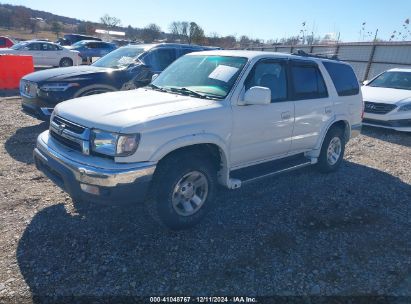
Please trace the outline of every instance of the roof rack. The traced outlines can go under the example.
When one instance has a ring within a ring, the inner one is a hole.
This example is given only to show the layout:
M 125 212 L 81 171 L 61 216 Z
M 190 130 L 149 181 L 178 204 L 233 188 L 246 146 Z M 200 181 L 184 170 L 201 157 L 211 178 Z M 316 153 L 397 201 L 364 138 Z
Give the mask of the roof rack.
M 297 52 L 292 53 L 292 55 L 300 56 L 305 57 L 310 57 L 326 59 L 337 60 L 339 60 L 338 56 L 335 54 L 330 55 L 326 54 L 319 54 L 307 53 L 304 51 L 300 49 L 298 49 Z

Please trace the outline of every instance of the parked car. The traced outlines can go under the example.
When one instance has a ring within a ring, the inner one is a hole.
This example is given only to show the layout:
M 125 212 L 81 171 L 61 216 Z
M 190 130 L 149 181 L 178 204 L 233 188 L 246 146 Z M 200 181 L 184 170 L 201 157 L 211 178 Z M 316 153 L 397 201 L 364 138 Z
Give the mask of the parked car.
M 314 164 L 323 172 L 337 171 L 343 159 L 345 145 L 350 138 L 359 134 L 361 126 L 362 98 L 358 82 L 350 65 L 338 61 L 266 52 L 232 51 L 197 52 L 184 56 L 171 65 L 152 82 L 149 87 L 126 92 L 118 92 L 75 99 L 57 105 L 52 116 L 49 130 L 39 135 L 34 153 L 35 165 L 76 200 L 115 203 L 119 201 L 143 201 L 148 190 L 155 200 L 159 218 L 171 229 L 182 229 L 196 224 L 214 204 L 218 183 L 232 190 L 271 175 Z
M 0 49 L 3 48 L 8 48 L 12 47 L 15 43 L 11 38 L 4 36 L 0 36 Z
M 112 91 L 133 89 L 144 86 L 150 83 L 152 75 L 158 74 L 177 58 L 187 53 L 202 50 L 202 47 L 198 46 L 179 44 L 149 44 L 143 45 L 127 46 L 117 49 L 89 66 L 53 69 L 40 71 L 24 76 L 21 81 L 20 89 L 23 111 L 43 120 L 49 120 L 52 110 L 57 103 L 73 98 Z
M 60 40 L 61 43 L 62 41 L 62 45 L 71 45 L 77 42 L 84 40 L 102 41 L 100 38 L 92 36 L 77 34 L 67 34 L 63 36 L 63 40 Z
M 103 57 L 117 48 L 115 44 L 111 43 L 98 41 L 88 40 L 82 40 L 66 48 L 69 48 L 67 49 L 78 51 L 84 62 L 85 61 L 90 60 L 90 62 L 93 57 Z
M 80 64 L 82 59 L 79 55 L 79 52 L 66 49 L 56 44 L 51 42 L 29 41 L 25 41 L 14 45 L 10 48 L 4 49 L 0 49 L 0 54 L 8 54 L 25 55 L 29 55 L 33 57 L 33 61 L 35 66 L 57 66 L 64 67 L 76 65 Z
M 363 124 L 371 126 L 393 129 L 399 131 L 411 132 L 411 69 L 397 69 L 387 70 L 370 81 L 366 81 L 362 89 L 365 106 L 365 110 Z

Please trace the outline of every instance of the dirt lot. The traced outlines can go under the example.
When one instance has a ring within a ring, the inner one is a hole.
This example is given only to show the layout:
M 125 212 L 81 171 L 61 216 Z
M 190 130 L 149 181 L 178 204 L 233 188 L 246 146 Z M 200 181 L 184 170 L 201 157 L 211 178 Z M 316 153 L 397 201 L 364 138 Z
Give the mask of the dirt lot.
M 401 295 L 411 297 L 411 135 L 368 128 L 364 129 L 362 135 L 349 143 L 342 168 L 335 174 L 322 175 L 312 167 L 274 178 L 234 191 L 222 191 L 215 210 L 196 228 L 178 233 L 167 231 L 150 218 L 143 205 L 127 206 L 74 205 L 70 198 L 35 169 L 31 158 L 36 136 L 48 126 L 21 113 L 18 99 L 0 100 L 0 301 L 32 301 L 32 296 L 51 296 L 51 301 L 58 299 L 52 296 L 98 296 L 209 295 L 338 295 L 343 296 L 374 295 Z

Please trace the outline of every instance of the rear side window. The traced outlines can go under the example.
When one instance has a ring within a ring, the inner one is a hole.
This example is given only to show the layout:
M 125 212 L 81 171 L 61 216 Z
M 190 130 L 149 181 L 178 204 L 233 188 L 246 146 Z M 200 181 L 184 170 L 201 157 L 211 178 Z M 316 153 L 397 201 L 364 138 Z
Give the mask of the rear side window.
M 0 46 L 6 46 L 6 39 L 4 38 L 0 38 Z
M 299 100 L 304 99 L 312 99 L 323 98 L 328 97 L 328 95 L 324 80 L 317 66 L 308 64 L 297 64 L 293 63 L 291 67 L 292 75 L 292 79 L 294 95 L 295 99 Z
M 144 59 L 145 62 L 150 66 L 151 66 L 154 71 L 162 71 L 176 59 L 176 50 L 172 48 L 162 48 L 160 49 L 152 50 Z
M 359 84 L 355 74 L 353 70 L 349 65 L 332 62 L 323 62 L 323 63 L 331 78 L 339 96 L 348 96 L 355 95 L 359 94 Z

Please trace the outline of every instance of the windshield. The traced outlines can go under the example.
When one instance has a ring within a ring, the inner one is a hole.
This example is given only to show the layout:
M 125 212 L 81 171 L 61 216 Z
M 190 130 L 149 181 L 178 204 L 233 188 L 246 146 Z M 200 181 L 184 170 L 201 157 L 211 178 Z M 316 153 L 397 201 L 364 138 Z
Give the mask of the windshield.
M 375 87 L 380 87 L 400 89 L 411 90 L 411 72 L 385 72 L 379 76 L 369 83 L 368 86 Z
M 91 65 L 98 67 L 115 68 L 113 69 L 123 68 L 129 66 L 129 65 L 137 62 L 137 58 L 144 52 L 144 48 L 126 47 L 122 47 L 110 53 L 98 60 Z
M 79 41 L 71 45 L 73 48 L 81 47 L 83 45 L 87 43 L 88 42 L 83 41 Z
M 27 42 L 22 42 L 15 44 L 12 46 L 11 45 L 11 49 L 15 50 L 19 50 L 23 48 L 27 45 Z
M 183 56 L 172 64 L 158 76 L 152 84 L 153 88 L 172 91 L 178 93 L 190 95 L 191 94 L 197 97 L 205 97 L 222 99 L 227 96 L 246 63 L 248 59 L 240 57 L 218 56 L 204 56 L 196 55 L 194 56 Z

